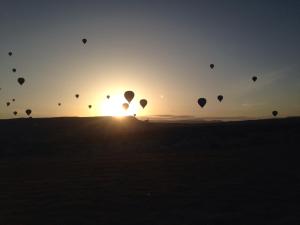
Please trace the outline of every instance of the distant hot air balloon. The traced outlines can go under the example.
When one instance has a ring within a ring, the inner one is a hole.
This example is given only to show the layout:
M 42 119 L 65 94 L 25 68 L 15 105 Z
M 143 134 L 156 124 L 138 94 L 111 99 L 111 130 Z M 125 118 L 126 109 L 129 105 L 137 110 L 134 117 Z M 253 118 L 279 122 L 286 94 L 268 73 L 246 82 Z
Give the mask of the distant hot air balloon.
M 126 111 L 129 107 L 129 104 L 127 103 L 123 103 L 122 106 Z
M 220 103 L 223 99 L 223 96 L 222 95 L 218 95 L 218 97 L 217 97 Z
M 275 118 L 278 114 L 278 111 L 273 111 L 272 114 Z
M 210 64 L 210 68 L 213 69 L 214 68 L 214 64 Z
M 79 98 L 79 94 L 76 94 L 75 97 L 78 98 Z
M 86 44 L 87 43 L 87 39 L 85 38 L 82 39 L 83 44 Z
M 12 113 L 16 116 L 18 112 L 16 111 L 15 111 Z
M 134 114 L 134 117 L 136 117 L 136 114 Z
M 58 106 L 61 106 L 61 103 L 58 103 Z
M 15 99 L 12 99 L 13 102 L 15 102 Z
M 9 54 L 7 55 L 12 56 L 13 53 L 11 51 L 7 53 Z
M 134 92 L 132 91 L 126 91 L 124 94 L 125 99 L 127 100 L 129 104 L 130 104 L 130 103 L 134 97 Z
M 255 76 L 252 77 L 253 82 L 255 82 L 257 79 L 257 77 Z
M 12 72 L 16 73 L 16 68 L 14 68 L 13 67 Z
M 88 106 L 91 110 L 92 106 L 92 105 L 88 105 Z
M 105 96 L 107 97 L 108 100 L 110 97 L 110 95 Z
M 198 104 L 203 108 L 206 104 L 206 102 L 207 102 L 205 98 L 199 98 L 198 100 Z
M 30 109 L 28 109 L 25 111 L 28 116 L 30 116 L 30 115 L 32 112 L 32 110 Z
M 140 104 L 144 109 L 147 104 L 147 100 L 145 99 L 141 99 L 140 102 Z
M 21 85 L 23 85 L 25 81 L 25 79 L 21 77 L 19 78 L 18 79 L 18 83 Z
M 8 102 L 6 103 L 7 107 L 10 106 L 10 102 Z

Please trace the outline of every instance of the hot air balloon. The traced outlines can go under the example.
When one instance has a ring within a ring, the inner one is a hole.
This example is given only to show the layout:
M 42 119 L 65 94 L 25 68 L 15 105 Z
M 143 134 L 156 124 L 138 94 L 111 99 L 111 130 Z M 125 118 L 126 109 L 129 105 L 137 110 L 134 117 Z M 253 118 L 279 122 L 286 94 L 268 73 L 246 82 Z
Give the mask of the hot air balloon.
M 76 94 L 75 97 L 78 98 L 79 98 L 79 94 Z
M 272 114 L 275 118 L 278 114 L 278 111 L 273 111 Z
M 28 109 L 25 111 L 28 116 L 30 116 L 30 115 L 32 112 L 32 110 L 30 109 Z
M 92 105 L 88 105 L 89 108 L 92 108 Z
M 58 103 L 58 106 L 61 106 L 61 103 Z
M 86 44 L 87 43 L 87 39 L 85 38 L 82 39 L 83 44 Z
M 206 104 L 206 102 L 207 102 L 205 98 L 199 98 L 198 100 L 198 104 L 203 108 Z
M 15 99 L 12 99 L 13 102 L 15 102 Z
M 7 53 L 9 54 L 7 55 L 12 56 L 13 53 L 11 51 Z
M 127 100 L 129 104 L 130 104 L 130 103 L 134 97 L 134 92 L 132 91 L 126 91 L 124 94 L 125 99 Z
M 12 113 L 16 116 L 17 115 L 17 111 L 15 111 Z
M 18 79 L 18 83 L 21 85 L 23 85 L 25 81 L 25 79 L 21 77 L 19 78 Z
M 223 99 L 223 96 L 222 95 L 218 95 L 218 97 L 217 97 L 220 103 Z
M 129 104 L 127 103 L 123 103 L 122 106 L 126 111 L 129 107 Z
M 6 103 L 7 107 L 10 106 L 10 102 L 8 102 Z
M 144 109 L 147 104 L 147 100 L 145 99 L 141 99 L 140 102 L 140 104 Z
M 134 114 L 134 117 L 136 117 L 136 114 Z
M 214 64 L 210 64 L 210 68 L 213 69 L 214 68 Z
M 14 68 L 13 67 L 12 72 L 16 73 L 16 68 Z
M 108 100 L 110 97 L 110 95 L 105 96 L 107 97 Z
M 252 77 L 253 82 L 255 82 L 257 79 L 257 77 L 255 76 Z

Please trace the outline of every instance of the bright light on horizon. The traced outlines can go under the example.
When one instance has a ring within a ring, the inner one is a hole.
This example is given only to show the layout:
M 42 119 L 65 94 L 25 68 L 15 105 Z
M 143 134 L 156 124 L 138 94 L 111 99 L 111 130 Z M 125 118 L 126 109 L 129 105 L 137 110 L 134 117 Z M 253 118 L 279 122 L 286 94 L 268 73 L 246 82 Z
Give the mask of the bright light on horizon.
M 101 106 L 101 110 L 100 114 L 103 116 L 112 116 L 116 117 L 133 116 L 133 115 L 138 113 L 139 109 L 139 108 L 135 101 L 133 100 L 129 105 L 129 107 L 126 111 L 122 106 L 122 104 L 128 102 L 124 99 L 123 95 L 119 94 L 121 95 L 111 95 L 109 99 L 105 99 L 102 103 Z

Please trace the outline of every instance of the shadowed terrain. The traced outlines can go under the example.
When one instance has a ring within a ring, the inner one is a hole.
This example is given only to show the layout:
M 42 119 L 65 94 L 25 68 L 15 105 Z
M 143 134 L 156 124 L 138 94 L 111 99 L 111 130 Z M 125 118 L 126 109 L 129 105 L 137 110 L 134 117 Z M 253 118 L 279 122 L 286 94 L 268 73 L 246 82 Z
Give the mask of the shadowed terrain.
M 295 118 L 237 122 L 226 122 L 195 124 L 182 124 L 142 122 L 133 118 L 117 119 L 101 118 L 64 118 L 0 120 L 0 224 L 121 224 L 178 225 L 201 224 L 300 224 L 300 149 L 300 118 Z

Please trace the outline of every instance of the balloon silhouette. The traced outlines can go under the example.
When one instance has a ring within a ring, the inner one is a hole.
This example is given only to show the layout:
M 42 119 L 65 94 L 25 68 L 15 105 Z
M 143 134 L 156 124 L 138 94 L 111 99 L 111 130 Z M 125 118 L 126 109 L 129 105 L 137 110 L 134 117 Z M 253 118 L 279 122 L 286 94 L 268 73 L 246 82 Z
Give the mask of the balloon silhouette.
M 83 44 L 86 44 L 87 43 L 87 39 L 85 38 L 82 39 Z
M 257 77 L 255 76 L 252 77 L 253 82 L 255 82 L 257 79 Z
M 140 104 L 144 109 L 147 104 L 147 100 L 145 99 L 141 99 L 140 102 Z
M 7 107 L 10 106 L 10 102 L 8 102 L 6 103 Z
M 30 109 L 28 109 L 25 111 L 28 116 L 32 113 L 32 110 Z
M 79 98 L 79 94 L 76 94 L 75 97 L 78 98 Z
M 16 68 L 14 68 L 13 67 L 12 72 L 16 73 Z
M 92 108 L 92 105 L 88 105 L 89 108 Z
M 134 117 L 136 117 L 136 114 L 134 114 Z
M 127 103 L 123 103 L 122 106 L 126 111 L 129 107 L 129 104 Z
M 105 96 L 107 97 L 108 100 L 110 97 L 110 95 Z
M 124 94 L 125 99 L 127 100 L 129 104 L 130 104 L 130 103 L 134 97 L 134 92 L 132 91 L 126 91 Z
M 25 79 L 21 77 L 19 78 L 18 79 L 18 83 L 21 85 L 23 85 L 25 81 Z
M 12 99 L 13 102 L 15 102 L 15 99 Z
M 223 99 L 223 96 L 222 95 L 218 95 L 218 97 L 217 97 L 220 103 Z
M 214 64 L 210 64 L 210 68 L 213 69 L 214 68 Z
M 18 112 L 16 111 L 15 111 L 12 113 L 16 116 Z
M 278 111 L 273 111 L 272 114 L 275 118 L 278 114 Z
M 13 53 L 12 52 L 8 52 L 8 55 L 11 56 L 12 56 Z
M 61 106 L 61 103 L 58 103 L 58 106 Z
M 206 104 L 206 102 L 207 102 L 205 98 L 199 98 L 198 100 L 198 104 L 203 108 Z

